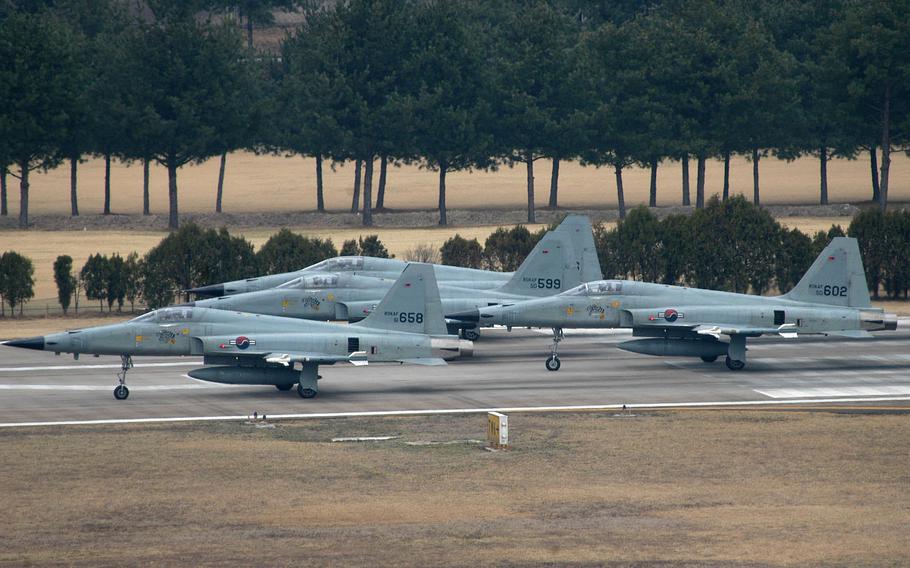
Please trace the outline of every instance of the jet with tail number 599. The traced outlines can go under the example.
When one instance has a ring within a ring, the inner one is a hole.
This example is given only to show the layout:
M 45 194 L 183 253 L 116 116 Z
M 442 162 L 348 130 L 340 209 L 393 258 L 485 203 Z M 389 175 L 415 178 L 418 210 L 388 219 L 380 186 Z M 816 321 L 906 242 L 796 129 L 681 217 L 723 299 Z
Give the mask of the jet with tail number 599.
M 555 230 L 547 232 L 509 279 L 499 286 L 487 289 L 471 289 L 462 282 L 442 283 L 439 288 L 444 313 L 454 313 L 492 305 L 511 304 L 533 298 L 549 296 L 574 287 L 584 282 L 602 277 L 589 218 L 579 215 L 568 215 Z M 341 272 L 335 274 L 325 272 L 305 275 L 274 288 L 196 301 L 193 306 L 315 320 L 340 320 L 357 321 L 371 313 L 394 280 Z M 449 321 L 449 332 L 459 331 L 466 340 L 477 340 L 480 336 L 480 325 L 455 321 Z
M 552 350 L 545 367 L 553 372 L 561 367 L 557 349 L 565 328 L 632 328 L 633 336 L 643 338 L 620 343 L 618 348 L 633 352 L 661 356 L 699 357 L 707 363 L 724 356 L 728 369 L 740 371 L 746 364 L 746 338 L 768 335 L 795 338 L 801 334 L 818 334 L 868 338 L 871 331 L 896 330 L 897 316 L 872 307 L 857 240 L 838 236 L 822 252 L 796 286 L 789 292 L 776 298 L 625 280 L 602 280 L 584 284 L 555 296 L 452 314 L 446 318 L 489 325 L 551 327 L 554 332 Z

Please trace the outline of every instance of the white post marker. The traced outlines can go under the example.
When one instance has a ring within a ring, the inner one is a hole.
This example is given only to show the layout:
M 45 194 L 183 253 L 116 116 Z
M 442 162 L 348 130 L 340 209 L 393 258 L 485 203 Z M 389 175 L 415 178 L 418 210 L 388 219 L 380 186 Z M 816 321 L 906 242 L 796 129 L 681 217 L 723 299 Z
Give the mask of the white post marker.
M 509 444 L 508 433 L 509 435 L 508 420 L 508 416 L 497 412 L 488 412 L 488 430 L 487 437 L 489 445 L 488 447 L 496 450 L 507 449 Z

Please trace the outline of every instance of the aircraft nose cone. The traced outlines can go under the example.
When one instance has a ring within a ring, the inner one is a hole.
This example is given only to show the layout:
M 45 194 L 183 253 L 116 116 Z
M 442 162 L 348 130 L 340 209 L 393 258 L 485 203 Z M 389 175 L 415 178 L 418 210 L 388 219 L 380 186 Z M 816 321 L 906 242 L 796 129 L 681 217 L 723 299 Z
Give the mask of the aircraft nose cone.
M 459 321 L 468 322 L 478 322 L 480 318 L 480 312 L 476 309 L 466 311 L 445 316 L 448 318 Z
M 186 291 L 194 294 L 198 297 L 219 297 L 225 295 L 224 284 L 215 284 L 217 285 L 212 285 L 195 288 Z
M 45 346 L 45 340 L 44 336 L 38 336 L 36 337 L 10 340 L 4 343 L 7 346 L 38 350 L 44 350 Z

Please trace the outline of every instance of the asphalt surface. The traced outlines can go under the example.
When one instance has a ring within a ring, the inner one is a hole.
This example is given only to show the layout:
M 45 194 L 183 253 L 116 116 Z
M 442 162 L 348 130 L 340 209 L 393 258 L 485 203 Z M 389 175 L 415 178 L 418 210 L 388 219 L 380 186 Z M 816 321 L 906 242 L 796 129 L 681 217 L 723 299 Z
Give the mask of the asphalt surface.
M 756 402 L 774 404 L 797 401 L 869 401 L 906 406 L 910 400 L 910 328 L 903 320 L 898 330 L 861 341 L 819 337 L 749 340 L 748 367 L 738 372 L 729 371 L 721 360 L 710 365 L 697 359 L 652 357 L 616 350 L 615 343 L 631 338 L 627 333 L 570 332 L 560 347 L 562 370 L 552 373 L 543 368 L 551 340 L 545 333 L 527 330 L 485 330 L 483 338 L 475 344 L 475 356 L 438 367 L 379 364 L 356 368 L 349 365 L 321 366 L 320 394 L 314 399 L 302 400 L 295 391 L 281 392 L 270 386 L 227 386 L 190 379 L 184 373 L 201 365 L 201 358 L 137 357 L 127 380 L 131 393 L 128 401 L 115 401 L 112 394 L 120 358 L 84 356 L 77 362 L 70 356 L 0 346 L 0 424 L 89 420 L 242 416 L 254 411 L 271 415 L 422 410 L 573 406 L 624 404 L 628 405 Z

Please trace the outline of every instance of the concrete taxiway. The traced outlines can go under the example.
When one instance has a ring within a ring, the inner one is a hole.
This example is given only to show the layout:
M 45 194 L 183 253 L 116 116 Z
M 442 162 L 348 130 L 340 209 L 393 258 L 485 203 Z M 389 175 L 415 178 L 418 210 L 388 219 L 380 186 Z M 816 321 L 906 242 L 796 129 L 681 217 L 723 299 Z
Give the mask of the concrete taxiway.
M 129 372 L 130 399 L 116 402 L 112 395 L 120 359 L 112 357 L 83 357 L 78 361 L 51 353 L 0 347 L 0 425 L 79 421 L 244 416 L 254 411 L 271 415 L 317 415 L 374 412 L 472 411 L 495 408 L 579 407 L 620 405 L 643 406 L 704 406 L 734 404 L 784 404 L 796 402 L 841 402 L 907 405 L 910 400 L 910 328 L 903 321 L 897 332 L 883 333 L 874 339 L 856 340 L 810 336 L 793 340 L 763 338 L 749 341 L 748 366 L 740 372 L 729 371 L 721 361 L 709 365 L 696 359 L 650 357 L 617 350 L 614 343 L 630 339 L 627 333 L 571 331 L 560 347 L 562 370 L 552 373 L 543 368 L 550 340 L 547 334 L 528 330 L 486 330 L 472 358 L 455 361 L 444 367 L 379 365 L 357 368 L 347 365 L 323 366 L 319 397 L 303 401 L 294 391 L 280 392 L 272 387 L 227 386 L 189 379 L 184 373 L 201 365 L 201 358 L 135 358 L 136 367 Z

